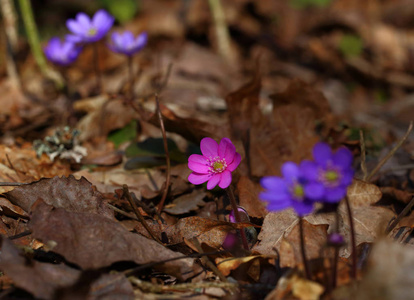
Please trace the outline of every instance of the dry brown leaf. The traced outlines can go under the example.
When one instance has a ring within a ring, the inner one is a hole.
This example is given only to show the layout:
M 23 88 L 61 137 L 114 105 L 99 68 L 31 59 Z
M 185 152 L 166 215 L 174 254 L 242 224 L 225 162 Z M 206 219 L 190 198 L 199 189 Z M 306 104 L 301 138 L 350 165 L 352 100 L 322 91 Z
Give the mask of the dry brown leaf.
M 16 218 L 28 218 L 28 215 L 24 210 L 17 206 L 12 204 L 10 201 L 2 197 L 0 197 L 0 206 L 3 213 L 8 216 Z
M 237 189 L 239 197 L 239 203 L 248 213 L 250 217 L 259 218 L 264 218 L 268 213 L 265 206 L 264 202 L 260 200 L 258 196 L 260 191 L 262 190 L 261 186 L 251 181 L 248 177 L 242 176 L 239 180 L 237 184 Z
M 10 200 L 13 204 L 17 205 L 24 209 L 26 212 L 30 212 L 33 204 L 39 199 L 43 199 L 46 203 L 55 207 L 65 208 L 69 211 L 78 212 L 86 212 L 100 214 L 109 218 L 113 218 L 113 211 L 107 207 L 106 202 L 103 198 L 102 194 L 94 190 L 91 184 L 83 177 L 78 181 L 71 175 L 68 177 L 56 177 L 49 179 L 45 178 L 27 185 L 21 186 L 5 194 L 5 197 Z
M 228 258 L 216 258 L 215 261 L 218 269 L 222 272 L 224 276 L 226 276 L 230 275 L 231 271 L 235 270 L 236 269 L 241 265 L 252 261 L 259 258 L 263 256 L 246 256 L 248 257 Z
M 162 210 L 170 214 L 177 215 L 188 213 L 192 211 L 196 210 L 200 207 L 204 206 L 205 202 L 202 200 L 206 197 L 207 193 L 202 191 L 194 190 L 192 193 L 181 196 L 173 200 L 174 201 Z
M 54 208 L 39 200 L 34 205 L 32 211 L 32 217 L 29 224 L 35 238 L 44 242 L 55 241 L 57 245 L 52 250 L 63 256 L 69 261 L 78 265 L 84 269 L 94 269 L 108 266 L 115 262 L 126 261 L 133 261 L 138 264 L 152 263 L 181 256 L 181 254 L 172 251 L 154 241 L 137 234 L 128 232 L 124 227 L 115 221 L 97 214 L 69 212 L 61 208 Z M 168 262 L 155 268 L 182 279 L 190 278 L 193 274 L 194 260 L 189 258 Z
M 373 184 L 356 179 L 354 179 L 352 183 L 347 190 L 347 195 L 349 199 L 350 203 L 354 208 L 363 206 L 367 206 L 375 203 L 379 201 L 382 197 L 382 193 L 379 187 Z

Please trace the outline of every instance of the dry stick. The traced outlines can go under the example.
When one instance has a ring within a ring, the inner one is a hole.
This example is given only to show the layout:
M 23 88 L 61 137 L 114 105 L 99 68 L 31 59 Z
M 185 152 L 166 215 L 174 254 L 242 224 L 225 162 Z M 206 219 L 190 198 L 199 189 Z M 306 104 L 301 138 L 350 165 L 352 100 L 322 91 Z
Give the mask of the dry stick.
M 165 201 L 168 194 L 170 183 L 170 178 L 171 168 L 169 152 L 168 147 L 168 143 L 162 115 L 160 107 L 159 97 L 159 93 L 166 85 L 171 72 L 172 65 L 171 63 L 168 67 L 166 76 L 164 81 L 158 88 L 155 94 L 156 108 L 162 134 L 163 140 L 164 151 L 166 156 L 166 163 L 167 167 L 166 174 L 166 179 L 163 194 L 160 202 L 158 206 L 158 213 L 162 213 L 161 212 L 164 206 Z
M 363 180 L 366 181 L 367 179 L 368 174 L 366 164 L 366 149 L 364 136 L 362 130 L 359 131 L 360 137 L 361 156 L 361 170 L 363 174 Z
M 405 217 L 414 205 L 414 196 L 410 201 L 393 222 L 388 226 L 386 230 L 386 234 L 389 234 L 396 226 L 401 220 L 404 216 Z
M 230 188 L 232 187 L 228 187 L 226 190 L 229 197 L 232 208 L 236 221 L 236 223 L 241 223 L 241 220 L 236 200 L 232 189 Z M 242 229 L 239 229 L 240 234 L 242 243 L 245 250 L 249 251 L 249 247 L 245 233 L 244 228 L 240 228 Z
M 11 182 L 0 182 L 0 186 L 17 186 L 26 185 L 27 183 Z
M 336 287 L 337 283 L 337 273 L 339 254 L 339 247 L 336 245 L 335 247 L 333 260 L 332 273 L 332 289 L 333 291 Z M 335 233 L 339 233 L 339 213 L 337 209 L 335 212 Z
M 311 280 L 311 275 L 306 256 L 305 241 L 304 234 L 303 221 L 303 217 L 299 217 L 299 227 L 300 235 L 301 253 L 303 262 L 306 276 L 308 280 Z
M 346 195 L 345 200 L 346 206 L 349 219 L 351 238 L 352 258 L 352 270 L 351 274 L 354 280 L 355 279 L 357 278 L 357 258 L 356 241 L 354 225 L 351 207 L 350 202 L 348 197 Z
M 163 245 L 163 244 L 155 235 L 149 227 L 145 220 L 139 211 L 139 210 L 136 205 L 129 192 L 128 186 L 125 183 L 123 186 L 123 193 L 129 202 L 135 214 L 144 227 L 153 239 L 159 243 Z
M 411 132 L 413 128 L 413 121 L 411 121 L 408 128 L 406 133 L 403 137 L 391 151 L 383 158 L 371 172 L 366 179 L 366 181 L 369 181 L 379 170 L 388 160 L 390 158 L 394 155 L 397 150 L 398 150 L 408 137 Z
M 98 42 L 94 42 L 93 45 L 93 61 L 95 74 L 96 78 L 96 82 L 98 94 L 101 94 L 102 92 L 102 79 L 100 70 L 99 65 L 99 47 Z

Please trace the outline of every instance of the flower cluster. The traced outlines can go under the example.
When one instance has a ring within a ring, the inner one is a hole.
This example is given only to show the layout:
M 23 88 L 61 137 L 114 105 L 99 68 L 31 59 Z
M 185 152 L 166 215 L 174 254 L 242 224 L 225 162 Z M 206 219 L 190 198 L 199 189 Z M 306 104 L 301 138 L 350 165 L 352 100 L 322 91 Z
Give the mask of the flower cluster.
M 220 188 L 224 189 L 228 187 L 232 181 L 232 177 L 231 173 L 237 168 L 241 160 L 240 154 L 236 152 L 235 146 L 232 143 L 229 138 L 223 138 L 219 144 L 211 138 L 206 137 L 202 139 L 200 146 L 202 155 L 196 154 L 191 155 L 188 159 L 188 166 L 193 172 L 189 175 L 188 180 L 193 184 L 201 184 L 207 181 L 207 189 L 211 190 L 218 184 Z
M 286 162 L 281 168 L 282 177 L 272 176 L 262 178 L 261 185 L 265 190 L 258 196 L 263 200 L 268 201 L 268 209 L 272 211 L 276 211 L 292 207 L 300 217 L 313 212 L 315 202 L 337 203 L 345 197 L 347 188 L 351 183 L 353 176 L 352 162 L 353 158 L 351 152 L 345 148 L 340 148 L 334 153 L 326 143 L 317 143 L 313 149 L 313 156 L 314 160 L 305 160 L 298 165 L 292 162 Z
M 68 29 L 71 33 L 67 35 L 63 41 L 57 37 L 51 38 L 44 50 L 46 57 L 53 63 L 63 66 L 69 65 L 75 61 L 81 51 L 84 44 L 93 43 L 103 39 L 112 27 L 115 21 L 114 17 L 102 9 L 96 12 L 92 18 L 82 12 L 78 13 L 75 18 L 67 20 L 66 24 Z M 144 47 L 147 41 L 147 37 L 146 33 L 142 33 L 135 38 L 131 32 L 127 31 L 122 34 L 116 33 L 112 34 L 111 38 L 111 42 L 108 46 L 112 51 L 130 56 L 139 51 Z

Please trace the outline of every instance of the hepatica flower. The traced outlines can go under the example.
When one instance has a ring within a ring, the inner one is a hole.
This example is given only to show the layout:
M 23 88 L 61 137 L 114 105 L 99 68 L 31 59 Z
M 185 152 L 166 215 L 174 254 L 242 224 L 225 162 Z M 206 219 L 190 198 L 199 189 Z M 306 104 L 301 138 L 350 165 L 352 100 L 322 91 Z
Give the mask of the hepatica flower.
M 283 177 L 273 176 L 263 177 L 261 180 L 261 185 L 266 190 L 260 193 L 259 198 L 268 202 L 268 210 L 273 211 L 277 211 L 292 207 L 300 217 L 312 212 L 314 207 L 314 202 L 309 199 L 305 192 L 305 185 L 298 165 L 292 162 L 286 162 L 281 169 Z
M 77 46 L 71 42 L 66 40 L 62 41 L 58 37 L 54 37 L 49 40 L 48 45 L 44 48 L 44 52 L 47 58 L 52 62 L 59 65 L 64 66 L 68 65 L 74 62 L 78 56 L 82 48 Z
M 111 42 L 108 47 L 113 51 L 117 53 L 124 54 L 128 56 L 131 56 L 142 49 L 147 43 L 148 36 L 146 32 L 140 34 L 135 38 L 131 31 L 126 31 L 123 33 L 114 32 L 111 36 Z
M 218 184 L 220 188 L 224 189 L 228 187 L 233 179 L 231 173 L 235 170 L 240 163 L 241 157 L 239 153 L 237 153 L 235 147 L 228 138 L 223 138 L 219 144 L 211 138 L 202 138 L 200 145 L 202 155 L 194 154 L 188 158 L 188 166 L 193 172 L 189 175 L 188 180 L 193 184 L 201 184 L 207 181 L 207 189 L 211 190 Z
M 322 142 L 315 145 L 313 149 L 313 155 L 314 161 L 303 161 L 301 164 L 301 169 L 304 179 L 307 183 L 307 194 L 316 194 L 314 200 L 318 200 L 323 202 L 334 203 L 338 202 L 346 196 L 347 188 L 352 182 L 354 172 L 352 166 L 353 157 L 351 152 L 345 147 L 340 148 L 335 152 L 333 152 L 328 144 Z
M 88 43 L 95 42 L 103 38 L 106 34 L 111 28 L 114 22 L 114 17 L 104 10 L 102 9 L 96 12 L 92 19 L 89 16 L 82 12 L 77 14 L 75 19 L 71 19 L 67 20 L 66 24 L 68 28 L 73 34 L 67 35 L 67 40 L 71 41 L 75 43 Z

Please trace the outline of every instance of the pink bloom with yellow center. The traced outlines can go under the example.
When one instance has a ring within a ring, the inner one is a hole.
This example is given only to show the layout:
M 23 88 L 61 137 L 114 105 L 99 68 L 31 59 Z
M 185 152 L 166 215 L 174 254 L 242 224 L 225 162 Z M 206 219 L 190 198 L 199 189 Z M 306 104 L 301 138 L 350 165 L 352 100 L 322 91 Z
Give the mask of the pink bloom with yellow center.
M 236 152 L 235 146 L 233 144 L 228 138 L 223 138 L 219 144 L 211 138 L 206 137 L 201 140 L 200 146 L 202 155 L 194 154 L 188 158 L 188 166 L 193 172 L 189 175 L 188 179 L 190 183 L 198 185 L 207 182 L 207 189 L 211 190 L 218 184 L 220 188 L 226 189 L 232 181 L 232 177 L 231 173 L 237 168 L 241 160 L 240 154 Z

